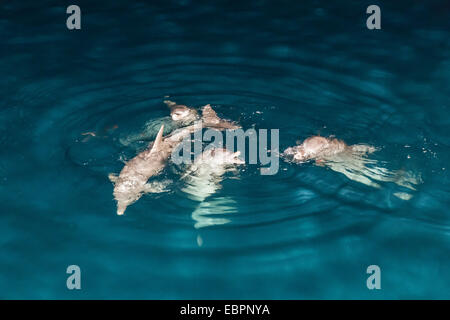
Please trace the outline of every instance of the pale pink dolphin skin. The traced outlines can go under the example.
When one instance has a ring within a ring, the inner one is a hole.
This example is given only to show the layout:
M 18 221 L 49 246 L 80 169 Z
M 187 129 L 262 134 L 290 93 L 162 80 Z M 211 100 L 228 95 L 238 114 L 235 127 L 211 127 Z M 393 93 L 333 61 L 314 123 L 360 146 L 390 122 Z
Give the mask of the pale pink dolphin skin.
M 240 165 L 245 164 L 244 160 L 240 158 L 240 151 L 232 152 L 225 148 L 220 148 L 214 147 L 204 151 L 201 155 L 196 158 L 191 166 L 182 177 L 183 178 L 190 175 L 195 175 L 195 176 L 209 179 L 213 176 L 215 177 L 219 177 L 225 173 L 229 169 L 235 165 Z
M 200 202 L 192 213 L 192 217 L 195 222 L 194 227 L 197 229 L 210 226 L 224 224 L 231 221 L 223 215 L 225 213 L 235 212 L 236 202 L 231 198 L 226 196 L 211 199 L 207 199 L 221 188 L 221 183 L 225 178 L 224 176 L 226 172 L 237 172 L 237 166 L 246 164 L 244 160 L 240 158 L 240 151 L 234 152 L 230 151 L 225 148 L 215 147 L 208 148 L 194 160 L 193 164 L 188 168 L 182 179 L 186 180 L 186 185 L 181 190 L 186 193 L 186 196 L 195 201 Z
M 169 107 L 170 111 L 170 115 L 173 121 L 182 121 L 184 122 L 189 121 L 193 121 L 199 118 L 198 113 L 195 109 L 190 108 L 185 105 L 181 105 L 169 100 L 165 100 L 164 103 Z
M 375 151 L 375 148 L 367 145 L 360 145 L 348 146 L 344 141 L 334 138 L 328 138 L 320 136 L 313 136 L 304 140 L 302 144 L 288 148 L 284 151 L 284 155 L 290 157 L 297 162 L 304 162 L 310 160 L 320 161 L 322 158 L 326 158 L 340 153 L 346 151 L 356 151 L 364 153 L 370 153 Z
M 117 203 L 117 215 L 123 215 L 127 207 L 137 201 L 144 193 L 157 192 L 164 192 L 164 186 L 160 183 L 148 183 L 149 178 L 158 174 L 163 170 L 172 152 L 182 141 L 196 130 L 198 126 L 192 125 L 178 129 L 167 136 L 163 137 L 164 126 L 162 125 L 153 144 L 150 144 L 148 149 L 140 153 L 132 159 L 128 161 L 118 176 L 114 174 L 109 174 L 109 178 L 114 185 L 113 195 Z M 205 127 L 212 126 L 218 129 L 240 128 L 239 126 L 229 121 L 225 120 L 219 118 L 210 105 L 203 106 L 203 115 L 202 119 Z
M 140 153 L 126 164 L 118 176 L 113 174 L 109 174 L 109 179 L 113 182 L 114 186 L 113 196 L 117 202 L 117 215 L 123 215 L 127 207 L 139 199 L 143 193 L 152 192 L 153 186 L 147 182 L 150 177 L 158 174 L 164 168 L 166 159 L 169 157 L 171 151 L 170 144 L 164 143 L 162 134 L 165 126 L 161 126 L 156 139 L 153 144 L 152 148 Z

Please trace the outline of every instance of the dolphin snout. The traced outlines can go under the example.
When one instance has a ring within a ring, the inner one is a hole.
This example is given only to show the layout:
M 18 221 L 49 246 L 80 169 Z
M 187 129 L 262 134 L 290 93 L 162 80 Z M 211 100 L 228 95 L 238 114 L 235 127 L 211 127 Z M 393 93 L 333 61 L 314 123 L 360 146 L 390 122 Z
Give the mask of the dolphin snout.
M 127 205 L 122 204 L 118 203 L 117 210 L 117 215 L 123 215 L 127 207 Z

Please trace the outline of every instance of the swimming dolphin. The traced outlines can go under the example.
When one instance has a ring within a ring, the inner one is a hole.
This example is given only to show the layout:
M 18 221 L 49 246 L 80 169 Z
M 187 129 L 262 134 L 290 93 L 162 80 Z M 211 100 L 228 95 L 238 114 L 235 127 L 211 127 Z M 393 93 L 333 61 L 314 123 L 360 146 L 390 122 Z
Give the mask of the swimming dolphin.
M 290 158 L 295 162 L 305 162 L 309 160 L 315 160 L 319 163 L 324 159 L 343 152 L 355 152 L 363 154 L 372 153 L 377 150 L 374 147 L 362 144 L 360 144 L 349 146 L 343 141 L 335 138 L 328 138 L 320 136 L 313 136 L 304 140 L 302 144 L 292 147 L 287 148 L 284 152 L 284 155 Z
M 186 172 L 182 179 L 186 181 L 186 185 L 182 190 L 191 199 L 200 203 L 192 214 L 192 218 L 196 222 L 194 226 L 197 229 L 204 227 L 228 223 L 229 219 L 214 217 L 212 215 L 235 212 L 235 201 L 228 197 L 224 197 L 216 198 L 210 201 L 204 201 L 210 196 L 220 189 L 225 172 L 236 170 L 235 165 L 240 165 L 246 163 L 240 157 L 240 152 L 232 152 L 223 148 L 212 148 L 205 151 L 195 159 L 193 163 Z
M 282 155 L 286 159 L 297 163 L 301 163 L 314 160 L 317 165 L 325 166 L 335 171 L 343 174 L 349 179 L 377 188 L 382 187 L 375 181 L 392 182 L 411 190 L 415 190 L 414 186 L 421 182 L 420 177 L 416 176 L 411 173 L 400 170 L 391 171 L 379 165 L 379 161 L 367 158 L 367 155 L 377 151 L 375 147 L 364 144 L 347 145 L 344 141 L 334 138 L 329 138 L 318 136 L 313 136 L 304 140 L 304 142 L 296 146 L 287 148 Z M 404 200 L 409 200 L 412 196 L 407 193 L 399 192 L 393 194 Z
M 148 183 L 149 178 L 158 174 L 162 171 L 173 150 L 182 143 L 184 139 L 194 133 L 198 128 L 195 124 L 176 130 L 166 137 L 163 137 L 164 125 L 162 125 L 153 144 L 150 144 L 148 149 L 140 153 L 132 159 L 128 161 L 118 176 L 114 174 L 109 174 L 109 178 L 114 185 L 113 195 L 117 203 L 117 215 L 123 215 L 127 207 L 138 200 L 144 193 L 160 192 L 164 191 L 165 186 L 160 183 Z M 205 126 L 213 120 L 215 128 L 222 129 L 233 128 L 238 126 L 226 120 L 223 120 L 218 117 L 209 105 L 203 108 Z

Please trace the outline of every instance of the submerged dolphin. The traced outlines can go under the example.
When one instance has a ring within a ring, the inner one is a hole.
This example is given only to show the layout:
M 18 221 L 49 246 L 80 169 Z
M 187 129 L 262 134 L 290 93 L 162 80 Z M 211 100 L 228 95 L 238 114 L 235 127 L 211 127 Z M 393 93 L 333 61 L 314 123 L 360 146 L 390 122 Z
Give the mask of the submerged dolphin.
M 356 152 L 362 154 L 372 153 L 377 150 L 374 147 L 362 144 L 360 144 L 349 146 L 343 141 L 335 138 L 327 138 L 320 136 L 313 136 L 304 140 L 302 144 L 292 147 L 287 148 L 284 152 L 284 155 L 290 158 L 295 162 L 305 162 L 309 160 L 315 160 L 319 163 L 323 160 L 343 152 L 347 152 L 349 153 Z
M 113 195 L 117 203 L 117 215 L 123 215 L 127 207 L 137 201 L 144 193 L 157 192 L 163 192 L 165 186 L 157 183 L 149 183 L 148 180 L 162 171 L 166 164 L 173 150 L 182 143 L 184 139 L 192 134 L 198 126 L 192 125 L 176 130 L 170 135 L 163 137 L 164 125 L 162 125 L 153 144 L 150 144 L 149 148 L 128 161 L 118 176 L 114 174 L 109 174 L 109 178 L 114 185 Z M 203 108 L 203 120 L 205 127 L 210 124 L 219 129 L 238 128 L 236 124 L 219 118 L 209 104 Z
M 191 123 L 199 118 L 198 113 L 195 109 L 190 108 L 185 105 L 180 105 L 174 102 L 169 100 L 165 100 L 164 103 L 169 107 L 170 111 L 170 117 L 171 117 L 173 121 L 178 121 L 183 123 L 186 125 Z
M 122 145 L 127 146 L 136 142 L 143 141 L 149 141 L 154 140 L 161 126 L 164 125 L 164 135 L 169 134 L 175 130 L 192 124 L 192 123 L 200 118 L 199 114 L 195 109 L 187 107 L 186 105 L 181 105 L 169 100 L 165 100 L 164 102 L 170 110 L 170 117 L 168 116 L 147 121 L 140 132 L 122 137 L 119 140 Z
M 349 179 L 380 189 L 380 185 L 375 181 L 392 182 L 411 190 L 415 190 L 414 186 L 421 182 L 420 177 L 416 177 L 412 173 L 401 170 L 391 171 L 380 166 L 377 160 L 368 159 L 367 155 L 376 151 L 375 147 L 363 144 L 347 145 L 344 141 L 334 138 L 327 138 L 319 136 L 315 136 L 305 139 L 303 143 L 296 146 L 287 148 L 282 155 L 286 159 L 297 163 L 301 163 L 314 160 L 317 165 L 325 166 L 335 171 L 343 174 Z M 409 200 L 412 196 L 407 193 L 399 192 L 393 194 L 404 200 Z
M 169 157 L 171 150 L 170 146 L 164 143 L 162 133 L 163 135 L 164 125 L 162 125 L 154 142 L 152 148 L 140 153 L 126 164 L 118 176 L 110 173 L 109 178 L 114 183 L 114 197 L 117 202 L 117 214 L 122 215 L 128 206 L 136 201 L 141 197 L 143 193 L 152 192 L 154 188 L 151 184 L 147 182 L 149 178 L 160 173 L 160 171 L 164 168 L 166 159 Z
M 229 219 L 213 217 L 212 215 L 221 214 L 228 212 L 233 212 L 235 201 L 227 197 L 223 197 L 209 201 L 204 201 L 210 196 L 214 194 L 217 190 L 221 188 L 221 183 L 226 172 L 235 170 L 235 165 L 240 165 L 245 163 L 240 157 L 240 152 L 232 152 L 223 148 L 212 148 L 205 151 L 193 161 L 194 162 L 187 171 L 183 178 L 186 182 L 186 186 L 181 191 L 187 193 L 188 197 L 200 203 L 192 214 L 192 218 L 196 222 L 194 227 L 198 229 L 203 227 L 228 223 Z

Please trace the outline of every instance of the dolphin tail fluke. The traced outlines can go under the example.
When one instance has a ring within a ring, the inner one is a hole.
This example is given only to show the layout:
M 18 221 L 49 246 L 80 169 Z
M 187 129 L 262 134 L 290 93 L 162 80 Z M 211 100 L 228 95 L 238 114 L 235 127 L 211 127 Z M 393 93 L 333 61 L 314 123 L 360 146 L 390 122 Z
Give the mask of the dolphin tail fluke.
M 151 153 L 157 152 L 160 148 L 162 142 L 164 127 L 164 125 L 162 125 L 153 144 L 151 151 Z

